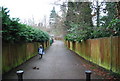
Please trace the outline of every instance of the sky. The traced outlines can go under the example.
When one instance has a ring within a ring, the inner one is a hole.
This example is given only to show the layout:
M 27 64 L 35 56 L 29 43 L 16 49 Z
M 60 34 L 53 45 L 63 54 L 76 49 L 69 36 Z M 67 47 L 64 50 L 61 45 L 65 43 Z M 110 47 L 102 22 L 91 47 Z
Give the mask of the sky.
M 47 23 L 49 23 L 49 19 L 50 13 L 53 8 L 53 6 L 55 6 L 56 12 L 59 13 L 60 9 L 59 5 L 57 6 L 52 4 L 57 1 L 61 1 L 62 2 L 67 0 L 0 0 L 0 5 L 5 7 L 9 9 L 7 10 L 10 10 L 10 16 L 13 18 L 20 18 L 21 22 L 24 22 L 29 20 L 27 19 L 32 19 L 34 18 L 35 23 L 38 24 L 40 22 L 44 22 L 44 17 L 46 17 L 47 21 Z M 109 0 L 111 1 L 113 0 Z
M 10 9 L 10 16 L 13 18 L 20 18 L 21 20 L 22 21 L 30 19 L 33 19 L 33 17 L 36 23 L 41 22 L 43 22 L 43 19 L 46 15 L 48 21 L 49 19 L 48 20 L 50 13 L 53 8 L 54 5 L 57 13 L 58 11 L 59 13 L 60 9 L 59 6 L 58 6 L 51 4 L 57 0 L 0 0 L 0 5 L 2 5 L 4 7 L 8 8 L 9 11 Z

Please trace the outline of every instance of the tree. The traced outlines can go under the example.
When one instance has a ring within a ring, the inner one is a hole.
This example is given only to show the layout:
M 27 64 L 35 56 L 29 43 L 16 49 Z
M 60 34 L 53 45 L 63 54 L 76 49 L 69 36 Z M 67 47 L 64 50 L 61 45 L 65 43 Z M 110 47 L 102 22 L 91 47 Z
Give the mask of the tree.
M 113 19 L 115 19 L 117 14 L 116 7 L 116 2 L 106 2 L 106 10 L 107 14 L 106 12 L 107 16 L 104 16 L 100 19 L 102 26 L 107 27 L 112 20 Z M 112 13 L 111 14 L 111 12 L 112 12 Z
M 119 20 L 120 18 L 120 1 L 118 2 L 117 3 L 117 16 Z
M 94 26 L 92 24 L 92 19 L 90 5 L 92 3 L 84 2 L 68 2 L 68 11 L 67 12 L 66 23 L 70 24 L 72 22 L 73 23 L 77 23 L 78 24 L 82 22 L 82 23 L 86 23 L 90 26 Z M 70 26 L 69 24 L 68 26 Z
M 92 11 L 90 7 L 91 3 L 85 2 L 68 2 L 68 10 L 65 23 L 67 27 L 68 31 L 68 33 L 67 38 L 69 39 L 70 37 L 70 40 L 76 40 L 81 41 L 82 39 L 85 40 L 89 37 L 90 33 L 91 30 L 89 29 L 92 29 L 93 24 L 92 23 L 92 18 L 91 11 Z

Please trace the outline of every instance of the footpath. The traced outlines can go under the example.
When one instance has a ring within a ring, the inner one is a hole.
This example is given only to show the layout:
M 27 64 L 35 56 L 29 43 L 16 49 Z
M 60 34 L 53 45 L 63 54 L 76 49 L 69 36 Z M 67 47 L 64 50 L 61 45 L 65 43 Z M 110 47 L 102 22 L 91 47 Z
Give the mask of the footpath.
M 8 74 L 3 75 L 3 79 L 17 79 L 16 71 L 21 69 L 22 70 L 24 71 L 23 78 L 26 79 L 86 79 L 86 76 L 85 71 L 88 70 L 92 70 L 91 79 L 110 79 L 115 77 L 111 76 L 108 72 L 103 71 L 100 69 L 92 65 L 90 64 L 92 63 L 87 62 L 75 53 L 71 51 L 65 46 L 63 41 L 56 41 L 46 50 L 46 54 L 44 54 L 42 60 L 41 58 L 40 60 L 38 55 L 32 58 L 18 67 L 14 69 L 7 73 Z

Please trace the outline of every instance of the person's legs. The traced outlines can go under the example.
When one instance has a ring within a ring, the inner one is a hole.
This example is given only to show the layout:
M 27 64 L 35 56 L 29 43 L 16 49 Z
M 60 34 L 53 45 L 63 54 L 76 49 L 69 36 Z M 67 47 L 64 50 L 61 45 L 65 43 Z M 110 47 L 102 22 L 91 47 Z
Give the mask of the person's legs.
M 39 54 L 39 60 L 41 58 L 41 54 Z
M 42 59 L 42 55 L 41 53 L 41 57 Z

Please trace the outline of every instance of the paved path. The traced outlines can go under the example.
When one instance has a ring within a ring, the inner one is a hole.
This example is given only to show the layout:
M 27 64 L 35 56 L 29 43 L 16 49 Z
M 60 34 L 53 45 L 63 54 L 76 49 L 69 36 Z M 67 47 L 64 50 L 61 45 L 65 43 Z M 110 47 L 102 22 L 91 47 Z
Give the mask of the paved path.
M 23 69 L 24 71 L 24 79 L 85 79 L 85 70 L 87 70 L 83 65 L 82 67 L 83 61 L 78 55 L 73 52 L 72 52 L 67 48 L 65 47 L 63 42 L 61 41 L 55 41 L 47 50 L 45 55 L 44 55 L 42 59 L 38 59 L 40 58 L 37 56 L 34 57 L 20 66 L 11 71 L 5 75 L 4 74 L 3 78 L 8 79 L 17 79 L 16 71 L 20 69 Z M 100 78 L 98 76 L 93 73 L 92 74 L 92 79 L 95 79 Z M 39 69 L 40 70 L 33 69 L 33 67 L 38 67 Z

